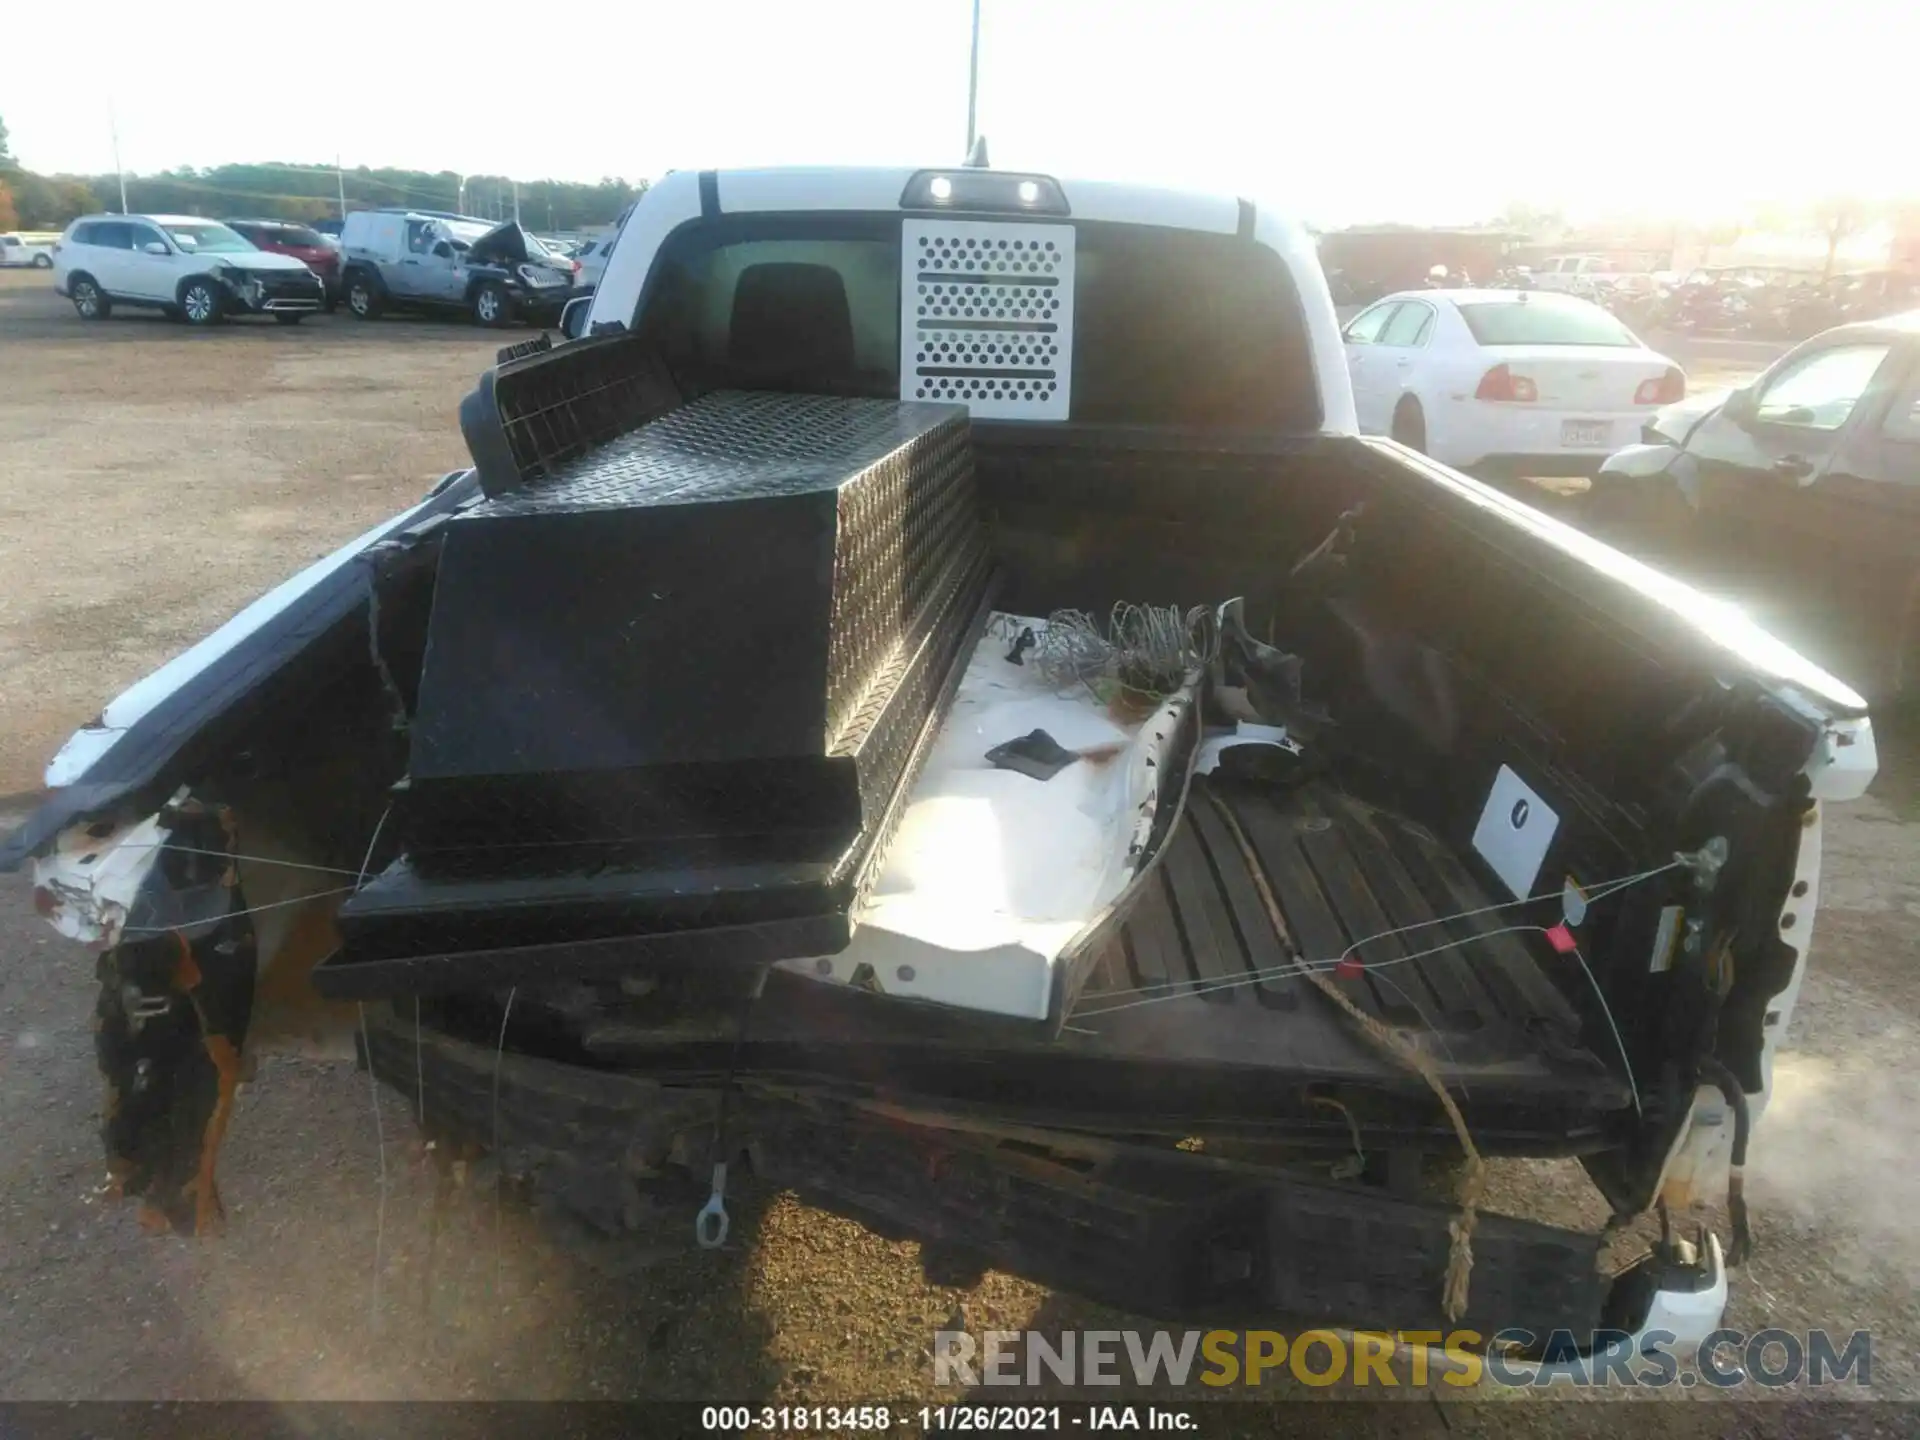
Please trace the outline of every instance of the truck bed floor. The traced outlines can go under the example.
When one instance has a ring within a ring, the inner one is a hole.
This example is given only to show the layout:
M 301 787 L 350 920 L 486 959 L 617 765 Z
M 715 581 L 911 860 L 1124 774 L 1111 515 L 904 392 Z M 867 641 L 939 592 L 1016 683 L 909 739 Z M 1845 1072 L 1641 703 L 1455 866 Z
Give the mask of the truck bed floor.
M 1313 964 L 1365 1013 L 1415 1040 L 1445 1072 L 1463 1079 L 1498 1076 L 1523 1087 L 1573 1085 L 1625 1092 L 1580 1040 L 1580 1017 L 1541 967 L 1562 961 L 1538 932 L 1499 933 L 1518 918 L 1510 913 L 1449 919 L 1496 903 L 1447 846 L 1425 830 L 1318 781 L 1290 789 L 1197 777 L 1186 814 L 1121 933 L 1098 957 L 1068 1025 L 1110 1048 L 1160 1050 L 1206 1035 L 1212 1056 L 1329 1074 L 1398 1066 L 1360 1038 L 1351 1020 L 1293 968 L 1300 957 Z M 1225 803 L 1254 849 L 1293 943 L 1277 934 L 1238 845 L 1214 802 Z M 1359 974 L 1343 975 L 1327 967 L 1350 952 L 1365 965 Z
M 1143 895 L 1101 953 L 1062 1032 L 776 973 L 753 1013 L 750 1038 L 737 1050 L 705 1053 L 738 1072 L 839 1083 L 921 1104 L 979 1106 L 1042 1124 L 1143 1126 L 1301 1114 L 1302 1095 L 1363 1090 L 1433 1108 L 1424 1080 L 1370 1041 L 1292 966 L 1213 799 L 1225 801 L 1254 845 L 1301 955 L 1330 962 L 1356 941 L 1404 926 L 1420 929 L 1371 941 L 1359 953 L 1375 968 L 1335 981 L 1368 1014 L 1397 1029 L 1431 1057 L 1475 1125 L 1514 1139 L 1587 1133 L 1630 1104 L 1630 1091 L 1581 1041 L 1580 1017 L 1540 967 L 1558 961 L 1539 934 L 1500 934 L 1510 915 L 1441 920 L 1493 903 L 1456 857 L 1432 834 L 1319 783 L 1289 789 L 1201 779 Z M 593 1045 L 601 1063 L 679 1069 L 657 1039 L 640 1034 Z

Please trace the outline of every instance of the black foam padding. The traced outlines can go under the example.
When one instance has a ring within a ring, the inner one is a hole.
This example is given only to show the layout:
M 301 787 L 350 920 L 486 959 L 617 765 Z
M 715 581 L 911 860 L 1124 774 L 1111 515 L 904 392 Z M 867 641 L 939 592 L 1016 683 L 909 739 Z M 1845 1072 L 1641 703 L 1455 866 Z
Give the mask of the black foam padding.
M 1079 758 L 1078 754 L 1061 746 L 1043 729 L 1037 729 L 1021 737 L 989 749 L 985 754 L 987 761 L 996 767 L 1015 771 L 1041 781 L 1048 780 Z
M 428 632 L 408 775 L 396 792 L 392 822 L 408 858 L 354 896 L 341 918 L 346 939 L 368 956 L 749 923 L 847 908 L 940 714 L 980 620 L 991 565 L 974 491 L 966 415 L 956 407 L 725 391 L 704 397 L 465 513 L 447 527 Z
M 494 497 L 546 479 L 601 447 L 666 413 L 689 398 L 655 349 L 641 337 L 626 333 L 575 340 L 557 347 L 533 342 L 501 350 L 499 365 L 483 374 L 476 389 L 461 402 L 460 423 L 484 493 Z

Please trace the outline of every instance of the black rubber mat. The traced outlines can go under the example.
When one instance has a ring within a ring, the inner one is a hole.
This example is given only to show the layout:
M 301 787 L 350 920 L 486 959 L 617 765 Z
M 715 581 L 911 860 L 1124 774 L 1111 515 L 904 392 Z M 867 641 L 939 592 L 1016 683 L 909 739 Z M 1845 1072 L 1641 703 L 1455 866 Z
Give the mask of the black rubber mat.
M 1307 1038 L 1317 1029 L 1353 1029 L 1321 993 L 1294 970 L 1301 957 L 1320 970 L 1366 1014 L 1412 1035 L 1425 1037 L 1436 1061 L 1465 1070 L 1507 1064 L 1599 1073 L 1603 1067 L 1580 1043 L 1580 1017 L 1543 968 L 1574 963 L 1555 955 L 1540 933 L 1497 933 L 1520 917 L 1499 912 L 1455 918 L 1495 903 L 1450 849 L 1420 827 L 1318 783 L 1286 791 L 1199 779 L 1161 864 L 1118 937 L 1097 960 L 1072 1022 L 1118 1039 L 1129 1030 L 1164 1030 L 1180 1011 L 1181 1029 L 1198 1006 L 1214 1012 L 1219 1034 L 1237 1033 L 1246 1021 L 1301 1059 L 1327 1048 Z M 1218 802 L 1227 806 L 1251 844 L 1286 924 L 1284 937 L 1274 926 Z M 1362 962 L 1354 974 L 1326 968 L 1348 955 Z

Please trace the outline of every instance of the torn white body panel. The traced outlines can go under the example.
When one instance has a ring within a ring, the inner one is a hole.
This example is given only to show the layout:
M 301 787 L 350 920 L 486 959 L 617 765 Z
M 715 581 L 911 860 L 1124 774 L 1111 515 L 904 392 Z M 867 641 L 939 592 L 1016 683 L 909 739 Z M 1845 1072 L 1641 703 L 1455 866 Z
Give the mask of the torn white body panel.
M 1040 620 L 1012 619 L 993 626 L 975 650 L 936 744 L 908 800 L 906 811 L 848 948 L 834 956 L 783 961 L 783 968 L 827 982 L 867 984 L 887 994 L 1035 1021 L 1047 1019 L 1055 964 L 1070 942 L 1111 905 L 1126 885 L 1156 808 L 1162 758 L 1173 731 L 1164 709 L 1142 722 L 1120 722 L 1087 689 L 1056 690 L 1031 666 L 1008 662 L 1005 629 L 1045 628 Z M 1038 730 L 1082 756 L 1045 781 L 990 764 L 987 751 Z
M 148 876 L 157 863 L 167 835 L 156 814 L 120 827 L 102 831 L 100 826 L 74 826 L 60 834 L 51 853 L 32 862 L 32 881 L 38 909 L 62 936 L 101 948 L 118 945 L 130 912 Z

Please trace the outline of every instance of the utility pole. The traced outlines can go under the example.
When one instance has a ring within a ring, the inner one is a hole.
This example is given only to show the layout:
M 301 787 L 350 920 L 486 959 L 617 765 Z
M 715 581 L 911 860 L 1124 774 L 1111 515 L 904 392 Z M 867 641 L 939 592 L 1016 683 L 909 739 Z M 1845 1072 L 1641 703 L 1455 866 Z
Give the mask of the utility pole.
M 518 184 L 517 179 L 512 181 L 513 205 L 513 218 L 516 225 L 521 223 L 520 201 Z
M 336 154 L 336 175 L 338 186 L 339 208 L 341 218 L 343 223 L 347 213 L 346 199 L 344 189 L 344 174 L 339 154 Z
M 117 134 L 117 119 L 113 103 L 110 98 L 109 109 L 110 133 L 120 197 L 121 214 L 127 214 L 130 210 L 127 197 L 125 176 L 121 163 Z
M 972 13 L 971 50 L 968 97 L 966 153 L 971 156 L 976 140 L 977 93 L 978 81 L 980 36 L 980 0 L 973 0 Z

